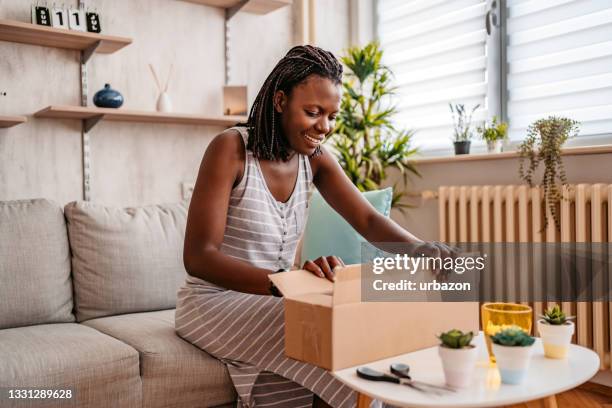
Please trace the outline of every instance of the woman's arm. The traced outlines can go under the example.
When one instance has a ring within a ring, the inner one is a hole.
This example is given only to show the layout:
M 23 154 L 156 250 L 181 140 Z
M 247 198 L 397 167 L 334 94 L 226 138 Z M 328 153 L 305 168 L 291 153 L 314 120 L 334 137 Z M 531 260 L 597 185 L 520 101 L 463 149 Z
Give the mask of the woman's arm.
M 380 242 L 395 242 L 418 243 L 422 241 L 401 227 L 391 219 L 380 214 L 362 195 L 346 175 L 336 160 L 329 152 L 322 148 L 322 154 L 310 159 L 313 170 L 315 185 L 328 204 L 345 219 L 368 241 L 373 243 Z
M 224 236 L 229 200 L 232 188 L 243 172 L 245 156 L 243 143 L 239 134 L 235 131 L 229 131 L 216 136 L 206 150 L 202 161 L 189 208 L 185 237 L 184 252 L 183 256 L 185 268 L 190 275 L 229 289 L 254 294 L 269 294 L 270 283 L 267 276 L 274 271 L 253 266 L 222 253 L 220 249 Z

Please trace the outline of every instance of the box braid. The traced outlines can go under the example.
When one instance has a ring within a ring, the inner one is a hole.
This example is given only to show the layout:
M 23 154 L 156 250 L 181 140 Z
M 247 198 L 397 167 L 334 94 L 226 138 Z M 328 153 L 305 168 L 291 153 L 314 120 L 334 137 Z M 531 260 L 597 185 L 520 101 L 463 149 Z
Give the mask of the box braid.
M 252 151 L 255 157 L 267 160 L 280 160 L 287 161 L 289 157 L 289 143 L 283 132 L 279 119 L 280 114 L 274 109 L 273 99 L 276 92 L 282 90 L 288 96 L 294 87 L 306 80 L 309 75 L 315 74 L 331 80 L 336 84 L 341 84 L 343 70 L 342 66 L 331 52 L 309 45 L 294 47 L 280 60 L 266 79 L 251 108 L 247 124 L 249 135 L 247 148 Z M 322 153 L 319 146 L 313 155 Z

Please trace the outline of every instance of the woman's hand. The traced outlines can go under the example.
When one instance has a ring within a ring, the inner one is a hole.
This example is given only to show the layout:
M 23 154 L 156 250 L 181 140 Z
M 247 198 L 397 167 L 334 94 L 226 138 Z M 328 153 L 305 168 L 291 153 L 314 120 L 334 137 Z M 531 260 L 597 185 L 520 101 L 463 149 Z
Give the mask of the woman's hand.
M 458 248 L 450 246 L 441 242 L 433 241 L 435 242 L 425 242 L 413 244 L 414 246 L 414 254 L 411 256 L 421 256 L 435 258 L 441 258 L 444 265 L 444 258 L 457 258 L 460 252 Z M 435 269 L 431 271 L 437 279 L 446 281 L 451 271 L 444 269 Z
M 333 256 L 329 256 L 325 257 L 320 257 L 314 260 L 315 261 L 310 260 L 306 261 L 303 266 L 302 269 L 306 270 L 321 278 L 326 278 L 331 281 L 334 281 L 334 268 L 339 267 L 344 267 L 345 265 L 343 261 L 339 257 Z

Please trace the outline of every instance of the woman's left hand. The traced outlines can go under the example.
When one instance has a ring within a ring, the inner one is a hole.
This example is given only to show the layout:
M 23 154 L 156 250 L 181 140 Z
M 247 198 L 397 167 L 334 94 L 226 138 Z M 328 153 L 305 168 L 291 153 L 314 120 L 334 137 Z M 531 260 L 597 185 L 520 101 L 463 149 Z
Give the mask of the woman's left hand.
M 343 261 L 339 257 L 333 256 L 322 257 L 313 260 L 309 260 L 304 263 L 302 269 L 306 270 L 312 273 L 321 278 L 326 278 L 333 282 L 335 278 L 334 277 L 334 269 L 337 267 L 344 267 L 345 265 Z

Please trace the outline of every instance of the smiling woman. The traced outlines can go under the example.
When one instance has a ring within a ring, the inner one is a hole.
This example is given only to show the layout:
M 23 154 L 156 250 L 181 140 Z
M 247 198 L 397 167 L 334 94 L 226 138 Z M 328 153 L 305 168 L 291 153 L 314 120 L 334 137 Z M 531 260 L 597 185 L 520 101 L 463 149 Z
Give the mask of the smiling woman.
M 342 67 L 331 53 L 312 46 L 293 47 L 278 63 L 266 80 L 253 104 L 247 123 L 227 130 L 213 140 L 204 154 L 189 209 L 184 248 L 184 263 L 189 276 L 177 295 L 176 330 L 179 335 L 226 364 L 242 406 L 291 407 L 349 407 L 355 405 L 356 394 L 325 370 L 284 356 L 283 305 L 278 292 L 268 279 L 268 274 L 291 268 L 308 213 L 308 198 L 313 183 L 327 202 L 369 242 L 421 242 L 415 237 L 375 210 L 350 181 L 334 158 L 320 144 L 334 127 L 334 119 L 340 107 Z M 342 260 L 332 255 L 305 262 L 303 268 L 320 277 L 333 280 L 333 268 L 343 266 Z M 448 247 L 434 247 L 436 255 L 444 255 Z

